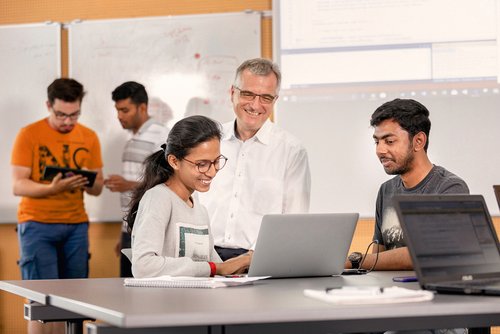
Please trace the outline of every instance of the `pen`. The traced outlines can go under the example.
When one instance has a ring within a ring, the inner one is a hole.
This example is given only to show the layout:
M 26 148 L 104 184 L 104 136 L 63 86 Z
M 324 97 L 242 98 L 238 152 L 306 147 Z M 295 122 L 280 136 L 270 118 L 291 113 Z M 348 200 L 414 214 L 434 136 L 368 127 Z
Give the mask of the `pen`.
M 237 278 L 246 277 L 246 274 L 234 274 L 230 275 L 225 275 L 226 278 Z
M 325 288 L 325 292 L 327 293 L 331 293 L 337 295 L 362 295 L 383 294 L 384 292 L 384 287 L 365 287 L 362 286 L 358 287 L 329 287 Z

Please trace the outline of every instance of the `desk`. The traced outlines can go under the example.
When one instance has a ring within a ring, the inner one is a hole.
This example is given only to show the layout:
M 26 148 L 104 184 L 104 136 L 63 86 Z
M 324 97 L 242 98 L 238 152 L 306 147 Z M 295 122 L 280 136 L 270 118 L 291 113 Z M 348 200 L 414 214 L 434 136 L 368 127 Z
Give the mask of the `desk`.
M 263 280 L 251 286 L 215 289 L 180 289 L 124 287 L 122 278 L 24 281 L 0 281 L 0 289 L 53 306 L 105 322 L 107 325 L 90 325 L 87 333 L 147 333 L 160 333 L 159 328 L 169 328 L 177 333 L 223 333 L 227 334 L 266 333 L 312 333 L 359 332 L 435 328 L 470 327 L 486 327 L 500 324 L 500 298 L 452 295 L 437 295 L 433 301 L 416 303 L 377 305 L 337 306 L 303 296 L 304 289 L 361 285 L 400 286 L 418 288 L 417 283 L 395 283 L 390 279 L 394 276 L 408 275 L 408 272 L 375 272 L 367 275 L 357 276 Z

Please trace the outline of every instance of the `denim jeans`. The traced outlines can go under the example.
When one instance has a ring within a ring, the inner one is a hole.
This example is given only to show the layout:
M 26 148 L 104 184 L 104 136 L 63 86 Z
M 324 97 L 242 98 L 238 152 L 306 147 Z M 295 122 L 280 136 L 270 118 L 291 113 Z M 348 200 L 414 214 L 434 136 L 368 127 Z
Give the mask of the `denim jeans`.
M 23 280 L 44 279 L 83 278 L 88 278 L 88 262 L 89 258 L 88 249 L 88 222 L 74 224 L 54 223 L 42 223 L 31 221 L 18 224 L 18 235 L 20 247 L 20 259 L 19 264 Z

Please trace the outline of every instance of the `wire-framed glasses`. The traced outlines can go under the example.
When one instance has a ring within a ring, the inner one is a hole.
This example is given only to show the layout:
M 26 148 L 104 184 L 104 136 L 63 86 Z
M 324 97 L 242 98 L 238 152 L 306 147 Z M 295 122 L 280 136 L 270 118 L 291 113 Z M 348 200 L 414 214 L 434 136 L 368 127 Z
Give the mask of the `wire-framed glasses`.
M 274 102 L 277 98 L 279 96 L 276 96 L 268 94 L 257 94 L 253 92 L 245 90 L 243 90 L 236 86 L 232 86 L 239 91 L 239 95 L 242 100 L 248 101 L 252 101 L 258 96 L 262 104 L 270 104 Z
M 212 165 L 214 165 L 215 170 L 218 171 L 224 167 L 228 159 L 225 156 L 221 155 L 219 157 L 212 161 L 208 160 L 199 160 L 195 162 L 189 160 L 185 158 L 181 159 L 184 160 L 196 166 L 199 172 L 201 173 L 205 173 L 209 171 Z
M 77 111 L 73 113 L 69 114 L 68 114 L 52 109 L 52 111 L 54 114 L 56 119 L 60 120 L 64 120 L 67 118 L 74 120 L 78 119 L 81 113 L 80 111 Z

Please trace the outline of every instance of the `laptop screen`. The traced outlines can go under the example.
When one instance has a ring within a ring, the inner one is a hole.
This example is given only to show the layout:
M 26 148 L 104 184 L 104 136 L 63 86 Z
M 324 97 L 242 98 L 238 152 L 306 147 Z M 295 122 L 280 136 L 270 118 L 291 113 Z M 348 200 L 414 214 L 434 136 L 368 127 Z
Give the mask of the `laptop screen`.
M 500 209 L 500 185 L 493 185 L 495 196 L 499 207 Z
M 465 275 L 475 275 L 496 272 L 500 272 L 500 255 L 497 243 L 497 238 L 488 212 L 482 196 L 476 195 L 451 195 L 429 196 L 398 196 L 395 200 L 395 204 L 404 233 L 406 242 L 410 248 L 415 269 L 420 272 L 422 278 L 440 277 L 444 279 L 460 278 Z

